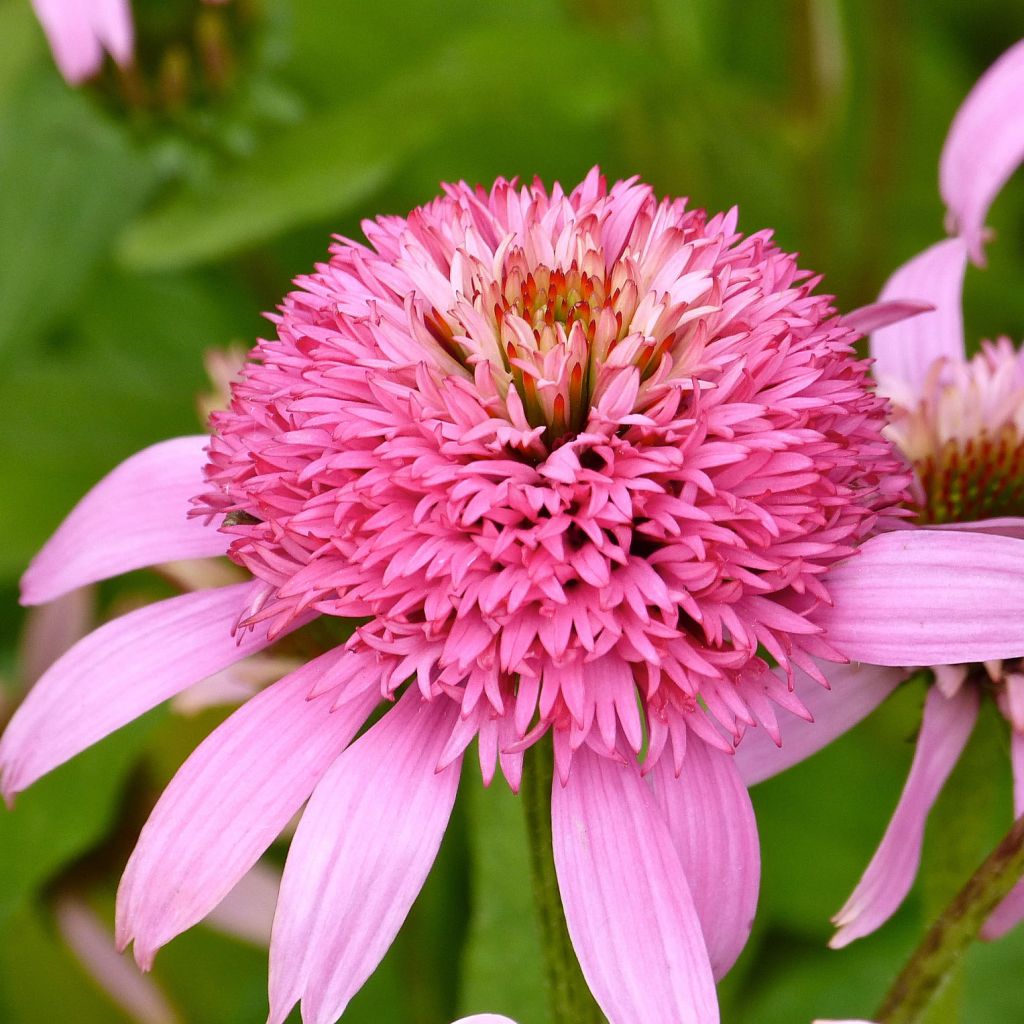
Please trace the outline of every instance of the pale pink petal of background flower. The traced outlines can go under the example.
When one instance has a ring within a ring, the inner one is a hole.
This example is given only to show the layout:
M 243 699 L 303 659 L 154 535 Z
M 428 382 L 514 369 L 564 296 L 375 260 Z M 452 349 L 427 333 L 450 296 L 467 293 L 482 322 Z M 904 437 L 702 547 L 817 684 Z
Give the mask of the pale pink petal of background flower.
M 492 1014 L 479 1014 L 459 1019 L 452 1024 L 515 1024 L 517 1023 L 504 1016 Z
M 96 596 L 93 588 L 87 586 L 72 590 L 53 600 L 27 610 L 21 649 L 22 670 L 20 676 L 23 687 L 28 688 L 38 680 L 50 665 L 90 631 L 94 623 Z
M 83 497 L 31 563 L 22 579 L 22 601 L 26 604 L 41 604 L 79 586 L 165 561 L 223 555 L 230 539 L 205 525 L 202 519 L 188 518 L 192 498 L 203 489 L 204 448 L 210 438 L 197 436 L 167 440 L 137 453 L 115 468 Z
M 981 931 L 982 939 L 993 940 L 999 938 L 1024 920 L 1024 880 L 1021 880 L 996 908 Z M 1017 818 L 1024 814 L 1024 735 L 1014 730 L 1011 734 L 1011 756 L 1014 791 L 1014 813 Z
M 223 899 L 203 920 L 204 926 L 261 947 L 269 947 L 273 922 L 281 881 L 281 871 L 262 862 L 257 862 L 234 886 Z
M 126 65 L 131 61 L 133 46 L 133 29 L 129 0 L 32 0 L 33 7 L 46 35 L 58 67 L 69 83 L 78 84 L 99 71 L 105 51 L 109 52 L 119 64 Z
M 850 898 L 833 920 L 839 929 L 828 944 L 834 948 L 842 948 L 854 940 L 869 934 L 890 918 L 905 898 L 913 883 L 919 863 L 926 819 L 941 789 L 960 756 L 974 726 L 978 708 L 978 694 L 974 688 L 963 688 L 951 699 L 932 687 L 927 694 L 922 724 L 910 772 L 899 801 L 879 847 Z
M 937 243 L 911 259 L 892 274 L 881 291 L 880 301 L 903 299 L 929 303 L 935 309 L 873 331 L 870 338 L 870 355 L 875 359 L 874 372 L 881 391 L 899 400 L 906 391 L 916 395 L 934 359 L 945 356 L 958 361 L 964 357 L 964 337 L 962 307 L 962 286 L 968 251 L 962 240 L 954 238 Z
M 312 685 L 329 677 L 345 681 L 353 655 L 336 649 L 309 663 L 248 701 L 201 743 L 167 786 L 148 820 L 126 868 L 118 894 L 118 944 L 122 949 L 134 938 L 136 960 L 148 968 L 160 946 L 210 913 L 255 863 L 305 801 L 321 777 L 349 743 L 380 696 L 372 691 L 331 711 L 331 696 L 307 700 Z
M 719 1019 L 715 986 L 694 902 L 672 839 L 635 762 L 623 766 L 584 747 L 576 755 L 567 784 L 563 787 L 556 777 L 552 792 L 552 823 L 555 866 L 569 933 L 587 983 L 610 1024 L 649 1024 L 654 1021 L 671 1021 L 675 1024 L 715 1024 Z
M 989 519 L 957 523 L 936 524 L 928 527 L 931 529 L 944 530 L 957 530 L 993 534 L 1024 539 L 1024 518 L 1018 517 L 997 517 Z
M 267 636 L 257 631 L 232 637 L 232 629 L 256 584 L 244 583 L 214 591 L 190 593 L 145 606 L 99 627 L 79 642 L 48 669 L 13 716 L 0 742 L 0 775 L 4 794 L 9 797 L 68 759 L 195 682 L 268 645 Z
M 271 1024 L 281 1024 L 299 999 L 305 1024 L 333 1024 L 378 964 L 398 932 L 433 863 L 450 816 L 458 785 L 461 757 L 441 771 L 435 770 L 458 707 L 445 698 L 427 704 L 414 687 L 371 729 L 339 757 L 316 788 L 297 828 L 285 867 L 271 947 L 270 980 Z
M 940 192 L 948 208 L 949 229 L 963 235 L 975 263 L 984 264 L 985 222 L 990 205 L 1024 157 L 1024 44 L 1024 40 L 1010 48 L 978 80 L 954 117 L 940 160 Z
M 836 605 L 822 608 L 815 617 L 826 630 L 827 641 L 852 659 L 880 665 L 905 666 L 956 663 L 1010 658 L 1024 656 L 1024 585 L 1024 541 L 1002 536 L 934 530 L 906 530 L 877 536 L 862 544 L 858 553 L 830 572 L 827 578 Z
M 858 723 L 879 705 L 907 676 L 906 671 L 898 668 L 855 663 L 846 666 L 818 661 L 818 666 L 829 681 L 831 689 L 827 689 L 800 669 L 794 669 L 796 695 L 815 719 L 810 723 L 794 717 L 786 721 L 782 746 L 778 746 L 763 728 L 748 729 L 735 752 L 736 765 L 745 783 L 751 785 L 766 779 L 799 762 L 824 747 Z
M 749 795 L 731 755 L 710 747 L 694 735 L 688 736 L 681 774 L 677 778 L 671 758 L 660 758 L 648 776 L 652 789 L 679 856 L 701 926 L 715 978 L 719 981 L 731 968 L 748 940 L 756 911 L 760 877 L 760 850 L 756 823 Z
M 84 900 L 69 895 L 57 899 L 54 909 L 56 923 L 61 936 L 81 963 L 101 987 L 136 1024 L 181 1024 L 182 1019 L 154 980 L 141 973 L 136 964 L 116 953 L 112 934 Z
M 843 314 L 842 318 L 845 325 L 863 334 L 867 334 L 934 310 L 934 306 L 929 302 L 894 299 L 886 301 L 879 301 L 859 308 L 849 313 Z

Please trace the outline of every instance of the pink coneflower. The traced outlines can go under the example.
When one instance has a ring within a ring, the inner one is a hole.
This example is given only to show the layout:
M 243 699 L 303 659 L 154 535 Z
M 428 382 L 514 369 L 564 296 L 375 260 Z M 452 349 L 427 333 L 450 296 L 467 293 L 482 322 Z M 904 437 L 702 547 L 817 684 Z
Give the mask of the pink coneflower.
M 0 742 L 3 788 L 9 795 L 145 710 L 316 617 L 364 620 L 349 640 L 254 696 L 199 747 L 164 792 L 129 863 L 118 898 L 118 933 L 142 964 L 220 901 L 309 797 L 285 867 L 271 947 L 270 1022 L 281 1022 L 300 999 L 305 1021 L 333 1022 L 381 959 L 429 872 L 453 806 L 464 751 L 474 739 L 485 782 L 499 769 L 517 790 L 527 748 L 554 749 L 551 813 L 555 866 L 569 932 L 587 982 L 611 1024 L 718 1021 L 714 979 L 729 969 L 747 939 L 756 903 L 760 860 L 752 809 L 730 752 L 752 724 L 778 738 L 774 705 L 805 715 L 785 676 L 801 670 L 822 679 L 818 661 L 1003 658 L 1018 634 L 1024 554 L 1007 538 L 899 529 L 909 479 L 882 433 L 885 408 L 850 346 L 856 334 L 768 234 L 738 235 L 735 211 L 712 217 L 628 180 L 608 188 L 595 169 L 573 193 L 499 181 L 490 192 L 460 184 L 413 214 L 364 223 L 369 247 L 343 239 L 273 316 L 278 338 L 260 342 L 209 438 L 177 438 L 132 457 L 86 496 L 25 574 L 24 600 L 38 602 L 86 581 L 169 559 L 227 553 L 255 579 L 150 605 L 101 627 L 70 651 L 37 684 Z M 381 699 L 395 705 L 352 743 Z M 758 647 L 775 657 L 783 674 L 769 672 Z M 959 568 L 963 590 L 947 586 L 950 565 Z
M 913 465 L 918 522 L 934 527 L 934 535 L 1000 539 L 1006 553 L 1008 575 L 1024 548 L 1024 359 L 1007 339 L 985 344 L 971 361 L 965 358 L 961 304 L 962 283 L 969 251 L 979 258 L 986 209 L 1024 154 L 1024 123 L 1020 115 L 1024 84 L 1024 42 L 1006 53 L 977 83 L 955 118 L 942 155 L 941 180 L 952 223 L 965 233 L 930 247 L 891 275 L 881 297 L 927 301 L 935 311 L 873 333 L 870 343 L 880 390 L 891 397 L 895 409 L 887 433 Z M 971 735 L 981 696 L 991 695 L 1009 723 L 1016 815 L 1024 812 L 1024 622 L 1017 625 L 1017 637 L 1000 658 L 933 658 L 913 663 L 932 666 L 935 681 L 928 694 L 914 761 L 904 790 L 881 845 L 853 894 L 834 920 L 839 928 L 831 944 L 838 948 L 879 928 L 902 903 L 916 876 L 927 815 Z M 845 670 L 834 695 L 814 694 L 809 698 L 816 720 L 814 729 L 796 727 L 796 740 L 780 752 L 753 738 L 738 753 L 745 779 L 755 782 L 813 752 L 862 718 L 909 673 L 863 667 Z M 1024 883 L 996 910 L 982 934 L 995 938 L 1024 918 Z

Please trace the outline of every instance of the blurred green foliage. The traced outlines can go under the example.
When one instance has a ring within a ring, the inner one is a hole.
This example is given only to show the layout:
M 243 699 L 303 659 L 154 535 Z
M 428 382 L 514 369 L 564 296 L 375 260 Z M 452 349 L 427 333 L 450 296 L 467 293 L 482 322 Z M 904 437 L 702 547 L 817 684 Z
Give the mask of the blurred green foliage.
M 518 0 L 360 3 L 307 0 L 236 0 L 203 29 L 227 57 L 214 69 L 167 36 L 200 15 L 198 2 L 136 0 L 141 52 L 137 78 L 120 80 L 109 67 L 100 82 L 75 92 L 59 79 L 26 0 L 0 0 L 0 532 L 1 670 L 16 691 L 16 578 L 33 552 L 91 483 L 139 446 L 195 429 L 204 350 L 254 338 L 291 279 L 323 258 L 332 231 L 356 237 L 362 217 L 405 211 L 436 194 L 441 179 L 491 180 L 502 173 L 573 184 L 598 162 L 611 179 L 637 173 L 660 190 L 715 210 L 739 204 L 743 229 L 773 226 L 782 245 L 800 251 L 846 309 L 872 300 L 889 271 L 942 233 L 936 162 L 952 114 L 976 76 L 1024 30 L 1020 6 L 1002 0 L 791 0 L 751 4 L 736 0 Z M 921 930 L 930 897 L 923 888 L 882 932 L 839 953 L 827 951 L 828 915 L 841 905 L 881 835 L 909 763 L 922 693 L 907 686 L 870 720 L 807 764 L 754 791 L 764 844 L 763 897 L 754 937 L 722 991 L 724 1021 L 779 1024 L 869 1013 Z M 359 1024 L 444 1024 L 458 1011 L 505 1011 L 527 1024 L 546 1021 L 518 803 L 504 791 L 487 794 L 472 780 L 464 788 L 441 858 L 405 932 L 344 1019 Z M 0 820 L 0 1021 L 114 1022 L 123 1018 L 58 940 L 49 912 L 52 890 L 113 840 L 118 806 L 142 786 L 150 800 L 210 721 L 142 723 L 53 774 Z M 189 1022 L 259 1022 L 265 1007 L 265 954 L 199 928 L 177 941 L 157 960 L 156 977 Z M 986 720 L 929 832 L 927 860 L 941 880 L 953 832 L 966 833 L 979 859 L 1009 818 L 1008 766 L 997 723 Z M 990 269 L 967 275 L 967 336 L 1024 335 L 1024 188 L 1018 180 L 993 209 Z M 1021 1020 L 1019 986 L 1024 938 L 1019 932 L 968 957 L 965 1021 Z M 110 857 L 96 889 L 106 912 L 126 850 Z

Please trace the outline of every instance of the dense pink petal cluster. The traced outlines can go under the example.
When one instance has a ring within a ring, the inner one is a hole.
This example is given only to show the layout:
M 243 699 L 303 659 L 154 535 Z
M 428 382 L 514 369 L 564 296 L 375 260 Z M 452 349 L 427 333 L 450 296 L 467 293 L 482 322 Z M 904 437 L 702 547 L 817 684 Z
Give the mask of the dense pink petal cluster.
M 831 597 L 822 576 L 892 515 L 905 481 L 881 433 L 883 403 L 865 387 L 865 367 L 849 349 L 854 334 L 836 318 L 807 275 L 764 234 L 738 236 L 735 213 L 711 217 L 627 181 L 608 191 L 595 172 L 570 195 L 499 181 L 490 192 L 461 185 L 409 216 L 365 224 L 371 248 L 343 240 L 275 316 L 278 339 L 260 342 L 226 412 L 215 415 L 205 508 L 227 518 L 231 556 L 268 585 L 251 622 L 268 619 L 274 632 L 307 612 L 372 618 L 351 641 L 391 695 L 415 672 L 423 698 L 447 695 L 461 708 L 447 756 L 456 756 L 476 733 L 487 778 L 496 752 L 515 787 L 523 748 L 551 728 L 563 780 L 573 751 L 585 744 L 610 757 L 623 747 L 638 753 L 649 729 L 652 765 L 669 742 L 680 764 L 687 728 L 724 747 L 701 702 L 736 739 L 755 720 L 775 730 L 769 698 L 793 707 L 788 688 L 765 671 L 758 644 L 783 664 L 810 666 L 812 653 L 840 661 L 813 616 Z
M 961 290 L 969 254 L 980 263 L 987 207 L 1024 156 L 1024 123 L 1019 114 L 1024 79 L 1024 41 L 1011 48 L 978 82 L 954 119 L 941 160 L 942 191 L 959 234 L 932 246 L 892 273 L 880 299 L 927 302 L 933 311 L 874 331 L 870 343 L 880 390 L 892 399 L 893 413 L 887 433 L 913 466 L 917 518 L 948 549 L 936 551 L 904 585 L 904 599 L 936 614 L 943 603 L 949 632 L 961 632 L 959 656 L 949 648 L 921 646 L 907 665 L 933 669 L 934 685 L 928 692 L 914 760 L 905 787 L 882 842 L 848 902 L 834 919 L 839 928 L 831 944 L 840 947 L 875 930 L 895 912 L 911 888 L 917 872 L 928 814 L 971 735 L 982 697 L 992 696 L 1009 724 L 1016 815 L 1024 813 L 1024 623 L 1014 595 L 1024 590 L 1024 358 L 1006 338 L 987 344 L 969 361 L 965 353 Z M 835 692 L 813 691 L 804 700 L 817 719 L 813 730 L 796 725 L 780 752 L 754 737 L 737 752 L 747 782 L 757 781 L 813 752 L 862 718 L 890 693 L 911 670 L 863 666 L 828 673 Z M 1024 882 L 1010 894 L 988 921 L 984 934 L 994 938 L 1024 919 Z M 1004 616 L 1002 603 L 975 575 L 983 563 L 1004 577 L 1006 599 L 1016 607 L 1012 617 Z M 925 598 L 922 587 L 958 589 L 961 611 L 955 612 L 939 597 Z M 856 603 L 847 586 L 846 611 Z M 974 560 L 959 557 L 973 545 Z M 797 681 L 801 696 L 810 689 Z

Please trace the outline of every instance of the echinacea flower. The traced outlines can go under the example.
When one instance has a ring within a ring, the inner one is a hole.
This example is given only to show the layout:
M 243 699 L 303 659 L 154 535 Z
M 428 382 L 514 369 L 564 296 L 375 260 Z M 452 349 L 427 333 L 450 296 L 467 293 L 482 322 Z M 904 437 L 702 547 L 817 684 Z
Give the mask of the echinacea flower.
M 969 361 L 965 356 L 961 290 L 969 253 L 979 262 L 988 206 L 1024 156 L 1024 120 L 1020 117 L 1024 89 L 1024 41 L 1014 46 L 979 80 L 955 117 L 940 160 L 942 193 L 950 209 L 949 222 L 963 233 L 933 245 L 893 273 L 880 298 L 926 301 L 935 311 L 874 332 L 870 343 L 879 389 L 893 400 L 892 422 L 887 432 L 913 467 L 917 519 L 936 535 L 998 540 L 1006 554 L 1008 576 L 1024 550 L 1024 358 L 1006 338 L 987 344 Z M 840 927 L 830 944 L 838 948 L 873 931 L 891 917 L 908 893 L 918 869 L 926 818 L 971 735 L 981 698 L 991 695 L 1009 724 L 1016 816 L 1024 812 L 1024 620 L 1018 620 L 1016 641 L 1010 640 L 999 657 L 954 659 L 942 657 L 907 663 L 933 669 L 911 772 L 881 844 L 851 897 L 833 921 Z M 835 693 L 814 693 L 808 700 L 816 719 L 814 729 L 797 727 L 795 741 L 779 752 L 757 739 L 737 752 L 746 781 L 754 783 L 818 749 L 865 716 L 909 673 L 863 667 L 849 678 L 833 679 Z M 994 939 L 1024 918 L 1024 882 L 995 910 L 982 934 Z M 963 573 L 954 584 L 971 590 L 970 573 Z M 970 597 L 984 606 L 986 598 L 980 593 Z
M 3 790 L 9 796 L 130 719 L 311 620 L 362 620 L 350 639 L 255 695 L 205 740 L 169 784 L 144 829 L 118 892 L 117 933 L 141 964 L 225 897 L 308 798 L 284 871 L 270 951 L 270 1022 L 280 1024 L 300 999 L 306 1022 L 334 1022 L 383 956 L 426 878 L 453 808 L 464 751 L 474 739 L 485 782 L 499 770 L 516 791 L 526 749 L 541 742 L 554 749 L 551 812 L 555 867 L 569 933 L 589 987 L 611 1024 L 712 1024 L 719 1019 L 714 981 L 730 968 L 749 935 L 758 890 L 759 850 L 751 804 L 730 753 L 752 725 L 779 739 L 774 705 L 806 716 L 790 680 L 829 661 L 1001 658 L 1024 610 L 1022 553 L 1006 572 L 1004 539 L 902 529 L 909 477 L 883 433 L 885 408 L 850 345 L 857 335 L 767 232 L 738 235 L 736 211 L 711 217 L 630 180 L 608 187 L 595 169 L 571 194 L 499 180 L 490 191 L 461 184 L 407 216 L 364 223 L 369 246 L 343 239 L 272 317 L 278 338 L 258 343 L 210 437 L 176 438 L 131 457 L 84 498 L 25 573 L 22 599 L 38 603 L 85 582 L 165 560 L 229 554 L 253 581 L 174 597 L 101 626 L 52 666 L 15 715 L 0 745 Z M 949 564 L 969 566 L 967 598 L 947 585 Z M 878 324 L 893 312 L 875 308 L 853 322 Z M 394 705 L 352 742 L 382 701 Z

